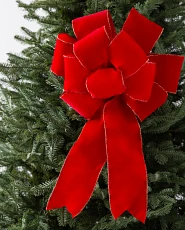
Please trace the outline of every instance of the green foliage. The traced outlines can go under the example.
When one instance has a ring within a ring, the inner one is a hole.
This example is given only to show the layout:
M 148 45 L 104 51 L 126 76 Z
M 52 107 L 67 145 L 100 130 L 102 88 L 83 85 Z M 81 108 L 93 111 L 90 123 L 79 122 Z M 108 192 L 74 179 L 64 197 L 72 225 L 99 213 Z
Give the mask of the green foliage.
M 136 230 L 183 230 L 185 225 L 185 197 L 184 193 L 185 183 L 185 127 L 184 68 L 181 77 L 177 94 L 169 96 L 167 103 L 141 123 L 145 157 L 148 173 L 148 182 L 149 200 L 147 220 L 145 225 L 141 224 L 127 212 L 115 221 L 110 214 L 107 187 L 107 171 L 105 166 L 101 174 L 92 197 L 80 215 L 73 219 L 65 208 L 51 211 L 45 211 L 46 204 L 62 165 L 71 147 L 77 138 L 84 124 L 85 120 L 59 99 L 63 86 L 63 79 L 52 74 L 50 68 L 56 36 L 61 32 L 66 32 L 73 35 L 70 21 L 74 18 L 108 8 L 112 14 L 117 30 L 120 30 L 129 11 L 134 6 L 142 13 L 165 28 L 164 33 L 154 48 L 155 53 L 163 53 L 184 54 L 184 29 L 185 5 L 183 1 L 173 0 L 93 0 L 34 0 L 30 5 L 17 0 L 19 6 L 26 10 L 25 17 L 29 20 L 35 20 L 42 26 L 37 32 L 33 32 L 26 28 L 22 28 L 24 36 L 16 35 L 14 39 L 27 45 L 21 54 L 8 54 L 8 62 L 0 64 L 0 93 L 1 97 L 0 108 L 0 228 L 4 230 L 56 230 L 60 229 L 83 230 L 114 230 L 119 229 Z M 45 11 L 45 16 L 39 16 L 39 10 Z

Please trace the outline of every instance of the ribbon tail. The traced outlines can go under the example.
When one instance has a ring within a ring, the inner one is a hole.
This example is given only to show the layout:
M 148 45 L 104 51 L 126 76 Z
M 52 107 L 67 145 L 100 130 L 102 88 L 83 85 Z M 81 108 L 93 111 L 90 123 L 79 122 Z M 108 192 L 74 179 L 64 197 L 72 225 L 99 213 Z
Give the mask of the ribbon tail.
M 49 199 L 47 206 L 47 210 L 59 208 L 66 206 L 68 210 L 72 215 L 74 217 L 78 215 L 89 201 L 102 168 L 106 161 L 106 154 L 105 141 L 103 121 L 102 115 L 101 118 L 93 119 L 87 122 L 82 131 L 78 139 L 71 149 L 68 155 L 58 178 L 57 182 Z
M 116 220 L 123 212 L 127 210 L 137 219 L 144 223 L 146 218 L 147 208 L 147 174 L 142 148 L 142 141 L 140 129 L 139 125 L 135 116 L 131 109 L 130 109 L 120 97 L 116 97 L 105 105 L 103 114 L 105 133 L 105 137 L 107 142 L 106 149 L 108 165 L 109 191 L 110 206 L 112 214 Z

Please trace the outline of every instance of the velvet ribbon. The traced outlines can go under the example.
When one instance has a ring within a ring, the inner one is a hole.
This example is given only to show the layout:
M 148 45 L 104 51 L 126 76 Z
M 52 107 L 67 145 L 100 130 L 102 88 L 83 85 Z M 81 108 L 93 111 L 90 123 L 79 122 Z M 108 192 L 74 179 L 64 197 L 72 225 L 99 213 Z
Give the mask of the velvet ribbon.
M 137 117 L 142 121 L 167 101 L 167 92 L 176 93 L 181 69 L 184 57 L 175 55 L 157 54 L 150 53 L 162 32 L 162 28 L 139 13 L 133 8 L 130 12 L 119 34 L 116 34 L 111 16 L 108 10 L 103 11 L 75 19 L 71 21 L 76 39 L 66 34 L 58 34 L 51 69 L 56 75 L 64 77 L 64 91 L 61 97 L 67 104 L 88 120 L 79 137 L 69 152 L 47 205 L 47 210 L 66 206 L 73 217 L 79 214 L 89 200 L 91 196 L 103 166 L 107 161 L 108 173 L 108 184 L 110 207 L 111 213 L 116 220 L 126 209 L 141 222 L 145 222 L 147 210 L 147 173 L 142 148 L 142 140 L 140 126 Z

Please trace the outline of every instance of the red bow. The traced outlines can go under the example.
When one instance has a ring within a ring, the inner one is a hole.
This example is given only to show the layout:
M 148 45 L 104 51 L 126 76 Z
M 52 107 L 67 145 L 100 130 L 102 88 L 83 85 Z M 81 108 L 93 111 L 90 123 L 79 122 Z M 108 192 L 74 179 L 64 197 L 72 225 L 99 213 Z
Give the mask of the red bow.
M 167 92 L 176 93 L 180 72 L 184 57 L 174 55 L 161 55 L 149 53 L 162 33 L 163 29 L 140 14 L 136 10 L 132 9 L 120 33 L 116 35 L 115 29 L 109 11 L 107 10 L 72 20 L 73 29 L 77 39 L 65 34 L 58 34 L 51 70 L 57 75 L 65 77 L 64 86 L 64 92 L 60 97 L 85 118 L 89 120 L 84 127 L 78 139 L 71 149 L 61 171 L 55 187 L 48 202 L 47 209 L 66 207 L 73 217 L 79 214 L 90 198 L 102 168 L 107 160 L 108 172 L 108 182 L 110 205 L 111 212 L 115 219 L 127 210 L 140 221 L 145 222 L 147 209 L 147 174 L 142 149 L 141 131 L 136 116 L 142 121 L 167 100 Z

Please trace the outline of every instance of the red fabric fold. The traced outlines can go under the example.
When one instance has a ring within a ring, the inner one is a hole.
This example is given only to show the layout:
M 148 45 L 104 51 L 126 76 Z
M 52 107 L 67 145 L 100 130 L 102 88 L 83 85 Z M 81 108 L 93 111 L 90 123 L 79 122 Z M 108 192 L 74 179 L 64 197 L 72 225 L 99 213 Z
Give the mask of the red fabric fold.
M 51 71 L 55 74 L 59 76 L 63 76 L 64 78 L 64 64 L 63 55 L 67 55 L 71 53 L 72 53 L 73 49 L 73 44 L 75 43 L 76 39 L 66 34 L 59 34 L 57 38 L 55 47 L 54 54 L 51 67 Z
M 88 77 L 87 80 L 87 88 L 89 92 L 93 98 L 100 98 L 104 99 L 121 94 L 124 92 L 125 88 L 124 82 L 121 71 L 117 71 L 112 68 L 107 68 L 103 69 L 99 69 Z
M 161 35 L 163 31 L 163 28 L 155 23 L 151 21 L 147 18 L 139 13 L 136 9 L 132 8 L 123 26 L 123 30 L 127 32 L 143 50 L 147 55 L 152 49 L 157 41 Z
M 103 122 L 102 116 L 100 116 L 86 123 L 78 139 L 73 146 L 70 151 L 62 168 L 56 184 L 47 204 L 47 210 L 59 208 L 66 206 L 68 210 L 72 215 L 74 217 L 79 214 L 86 204 L 90 198 L 94 189 L 95 185 L 100 173 L 102 168 L 106 161 L 106 157 L 105 142 Z
M 109 179 L 108 183 L 109 187 L 110 202 L 111 212 L 115 219 L 119 217 L 123 212 L 127 210 L 139 220 L 144 223 L 146 218 L 147 196 L 146 190 L 147 190 L 147 175 L 145 163 L 142 150 L 142 142 L 140 128 L 136 118 L 134 114 L 130 109 L 123 101 L 120 97 L 116 97 L 105 105 L 104 112 L 104 120 L 105 132 L 108 169 Z
M 99 12 L 82 17 L 77 18 L 72 21 L 73 29 L 75 35 L 78 39 L 82 39 L 83 38 L 97 29 L 103 26 L 105 26 L 105 27 L 110 39 L 114 39 L 113 38 L 116 34 L 115 28 L 113 23 L 112 18 L 108 10 L 104 10 L 104 11 Z
M 64 101 L 80 114 L 82 116 L 88 119 L 92 118 L 96 111 L 103 105 L 103 101 L 100 99 L 96 99 L 91 97 L 89 93 L 79 93 L 69 92 L 65 92 L 59 97 Z
M 85 85 L 87 77 L 90 73 L 90 71 L 89 71 L 81 65 L 78 59 L 72 54 L 73 55 L 64 56 L 65 73 L 64 90 L 73 92 L 82 93 L 87 92 L 86 86 Z
M 111 43 L 109 49 L 109 58 L 112 64 L 117 68 L 121 69 L 123 73 L 124 78 L 129 76 L 133 74 L 138 71 L 141 67 L 143 65 L 147 62 L 148 59 L 146 55 L 136 42 L 132 39 L 133 38 L 124 31 L 121 31 L 115 38 Z
M 109 37 L 108 39 L 107 33 L 105 27 L 101 27 L 85 37 L 74 44 L 74 51 L 73 49 L 74 54 L 83 66 L 88 69 L 91 70 L 95 69 L 107 62 L 107 48 L 110 42 Z
M 140 68 L 141 69 L 131 76 L 125 79 L 125 81 L 126 89 L 124 93 L 127 94 L 133 99 L 141 101 L 148 101 L 150 97 L 152 89 L 154 83 L 155 73 L 156 66 L 155 63 L 148 62 Z
M 156 54 L 154 55 L 149 55 L 149 60 L 156 63 L 156 71 L 155 82 L 156 82 L 161 86 L 168 92 L 172 93 L 176 93 L 178 85 L 179 77 L 180 79 L 180 74 L 184 58 L 183 56 L 172 55 L 166 54 Z
M 141 121 L 142 121 L 151 114 L 157 109 L 165 103 L 167 99 L 168 94 L 167 93 L 163 88 L 156 83 L 154 83 L 153 86 L 150 98 L 147 102 L 145 102 L 134 100 L 127 95 L 125 94 L 124 93 L 123 98 L 124 100 L 127 104 L 133 111 L 138 117 Z

